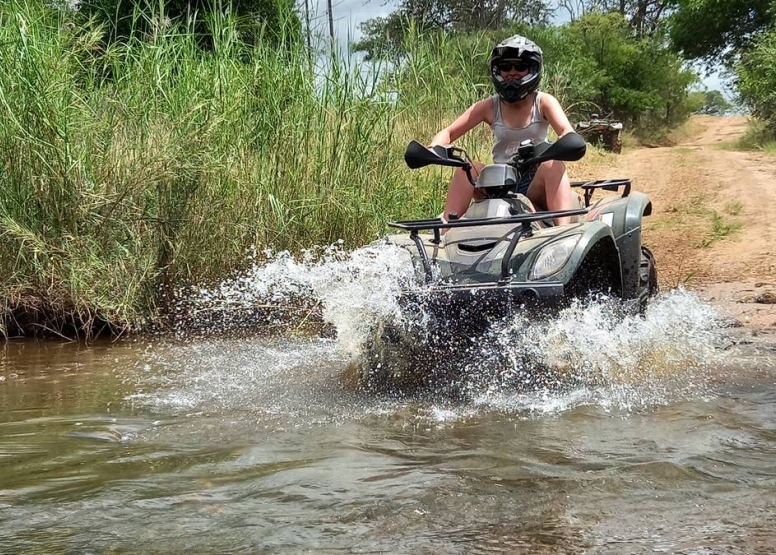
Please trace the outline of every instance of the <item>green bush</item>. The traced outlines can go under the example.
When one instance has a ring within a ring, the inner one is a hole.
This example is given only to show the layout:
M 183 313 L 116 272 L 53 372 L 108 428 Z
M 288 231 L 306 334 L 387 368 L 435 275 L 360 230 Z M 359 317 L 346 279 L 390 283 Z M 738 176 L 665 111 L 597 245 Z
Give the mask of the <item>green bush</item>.
M 738 76 L 738 90 L 743 102 L 750 107 L 753 115 L 762 120 L 769 129 L 772 136 L 776 134 L 776 30 L 772 30 L 761 35 L 750 49 L 745 52 L 736 68 Z

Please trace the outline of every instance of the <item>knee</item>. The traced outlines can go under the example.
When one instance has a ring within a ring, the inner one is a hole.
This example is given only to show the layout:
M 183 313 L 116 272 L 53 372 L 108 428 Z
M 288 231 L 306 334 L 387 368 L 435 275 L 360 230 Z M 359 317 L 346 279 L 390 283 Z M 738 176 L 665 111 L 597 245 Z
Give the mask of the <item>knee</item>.
M 470 179 L 470 175 L 462 168 L 456 168 L 454 172 L 452 181 L 458 184 L 465 185 L 472 188 L 475 184 L 471 182 L 472 180 L 476 181 L 484 165 L 477 162 L 473 162 L 473 166 L 470 172 L 471 176 L 471 180 Z
M 460 167 L 455 169 L 454 174 L 454 178 L 460 180 L 462 180 L 468 183 L 468 178 L 466 173 L 463 168 L 460 168 Z
M 540 164 L 537 174 L 539 172 L 548 177 L 562 177 L 566 172 L 566 167 L 564 162 L 557 160 L 549 160 Z

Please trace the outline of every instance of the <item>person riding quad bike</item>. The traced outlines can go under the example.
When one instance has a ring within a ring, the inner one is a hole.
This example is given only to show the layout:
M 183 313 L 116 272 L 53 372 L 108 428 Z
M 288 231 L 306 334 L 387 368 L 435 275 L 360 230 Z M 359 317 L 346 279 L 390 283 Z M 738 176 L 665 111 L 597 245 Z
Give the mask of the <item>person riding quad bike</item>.
M 543 56 L 541 48 L 529 39 L 516 34 L 496 45 L 490 53 L 489 68 L 496 94 L 474 104 L 448 126 L 434 136 L 429 147 L 448 146 L 480 123 L 488 123 L 496 139 L 492 151 L 494 164 L 506 164 L 515 156 L 521 145 L 529 140 L 538 145 L 547 141 L 548 128 L 551 126 L 559 138 L 575 132 L 558 100 L 552 95 L 538 90 L 542 78 Z M 515 192 L 526 196 L 538 208 L 554 211 L 568 210 L 577 206 L 563 160 L 547 160 L 523 175 Z M 460 167 L 454 174 L 449 186 L 443 217 L 447 219 L 463 216 L 473 198 L 477 200 L 482 198 L 482 192 L 475 189 Z M 473 176 L 475 180 L 484 166 L 481 162 L 473 162 Z M 561 225 L 569 223 L 570 217 L 558 217 L 554 223 Z
M 570 182 L 564 163 L 582 159 L 587 147 L 584 138 L 575 133 L 558 101 L 551 95 L 538 91 L 543 61 L 541 49 L 525 37 L 513 36 L 492 48 L 489 70 L 497 94 L 471 105 L 458 119 L 435 135 L 430 146 L 411 141 L 403 158 L 410 169 L 438 166 L 455 168 L 442 216 L 432 218 L 389 222 L 397 231 L 378 241 L 406 251 L 415 270 L 415 279 L 405 286 L 398 297 L 399 313 L 376 324 L 366 340 L 357 366 L 362 385 L 373 391 L 401 391 L 406 387 L 430 387 L 437 392 L 466 382 L 458 379 L 468 371 L 467 359 L 460 354 L 518 314 L 535 321 L 552 316 L 573 302 L 608 297 L 619 301 L 623 313 L 639 312 L 657 291 L 655 258 L 641 242 L 642 218 L 653 211 L 649 196 L 632 190 L 629 178 Z M 473 161 L 464 150 L 449 144 L 484 121 L 494 132 L 493 165 Z M 546 139 L 550 125 L 559 137 L 553 144 Z M 612 193 L 595 201 L 593 193 L 602 190 Z M 520 352 L 519 348 L 502 352 L 506 358 Z

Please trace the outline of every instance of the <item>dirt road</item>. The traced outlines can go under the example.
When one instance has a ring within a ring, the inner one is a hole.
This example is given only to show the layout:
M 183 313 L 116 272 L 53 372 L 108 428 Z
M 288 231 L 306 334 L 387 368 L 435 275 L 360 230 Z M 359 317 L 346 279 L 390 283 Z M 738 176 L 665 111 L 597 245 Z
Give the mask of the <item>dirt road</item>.
M 610 155 L 605 162 L 610 177 L 632 177 L 635 188 L 649 194 L 653 203 L 653 215 L 645 219 L 644 241 L 653 251 L 658 262 L 661 286 L 667 288 L 683 285 L 698 292 L 744 326 L 776 331 L 776 195 L 776 157 L 760 153 L 732 150 L 728 145 L 746 131 L 746 117 L 697 116 L 690 122 L 691 136 L 672 147 L 626 149 L 621 156 Z

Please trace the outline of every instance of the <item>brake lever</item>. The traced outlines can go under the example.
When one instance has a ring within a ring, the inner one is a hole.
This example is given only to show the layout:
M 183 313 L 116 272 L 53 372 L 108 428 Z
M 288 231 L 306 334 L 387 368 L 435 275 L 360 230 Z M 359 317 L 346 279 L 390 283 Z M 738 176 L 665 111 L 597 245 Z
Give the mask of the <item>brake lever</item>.
M 465 172 L 469 182 L 472 186 L 476 186 L 476 181 L 472 173 L 474 166 L 471 159 L 466 151 L 462 148 L 451 145 L 446 147 L 447 157 L 450 158 L 455 158 L 464 162 L 466 165 L 462 167 L 463 171 Z
M 470 163 L 470 160 L 467 152 L 462 148 L 451 145 L 449 151 L 450 149 L 450 155 L 460 158 Z
M 462 148 L 451 145 L 446 146 L 442 145 L 437 145 L 431 148 L 438 156 L 448 159 L 457 159 L 469 163 L 471 166 L 471 161 L 466 151 Z

